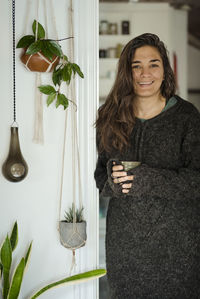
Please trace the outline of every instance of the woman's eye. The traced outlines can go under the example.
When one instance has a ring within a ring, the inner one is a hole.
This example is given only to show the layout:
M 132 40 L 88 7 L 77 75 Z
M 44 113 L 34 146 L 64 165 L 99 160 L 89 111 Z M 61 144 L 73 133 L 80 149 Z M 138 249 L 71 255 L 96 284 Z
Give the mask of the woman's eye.
M 140 65 L 135 65 L 131 67 L 134 69 L 139 69 L 140 67 Z
M 151 67 L 154 67 L 152 68 L 157 67 L 159 66 L 156 64 L 152 64 Z

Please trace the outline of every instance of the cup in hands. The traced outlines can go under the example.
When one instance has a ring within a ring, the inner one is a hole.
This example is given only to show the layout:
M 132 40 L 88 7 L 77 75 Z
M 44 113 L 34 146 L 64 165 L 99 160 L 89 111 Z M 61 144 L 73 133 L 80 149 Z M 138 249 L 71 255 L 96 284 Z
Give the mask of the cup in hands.
M 120 164 L 117 164 L 117 166 L 115 162 L 113 162 L 112 172 L 113 171 L 111 175 L 114 183 L 121 185 L 122 189 L 122 193 L 127 193 L 129 192 L 132 185 L 132 183 L 134 179 L 134 175 L 131 175 L 127 174 L 128 171 L 140 165 L 142 163 L 138 161 L 120 161 Z
M 120 162 L 123 166 L 124 167 L 124 171 L 129 171 L 129 170 L 134 168 L 142 164 L 140 163 L 142 162 L 136 161 L 120 161 Z

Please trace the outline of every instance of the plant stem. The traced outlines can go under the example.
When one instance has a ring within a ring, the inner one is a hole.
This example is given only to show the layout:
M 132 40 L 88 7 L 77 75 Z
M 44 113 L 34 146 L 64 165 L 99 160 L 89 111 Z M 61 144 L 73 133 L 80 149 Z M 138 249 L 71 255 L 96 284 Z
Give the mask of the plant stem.
M 44 39 L 47 41 L 61 41 L 73 38 L 75 37 L 67 37 L 69 38 L 57 39 L 59 40 L 51 39 Z

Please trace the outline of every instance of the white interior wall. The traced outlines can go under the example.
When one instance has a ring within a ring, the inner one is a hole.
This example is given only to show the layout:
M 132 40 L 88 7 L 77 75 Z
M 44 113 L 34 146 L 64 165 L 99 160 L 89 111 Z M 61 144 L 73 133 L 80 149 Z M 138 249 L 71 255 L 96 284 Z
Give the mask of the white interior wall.
M 57 227 L 59 207 L 60 186 L 65 113 L 60 106 L 57 110 L 53 105 L 47 108 L 44 100 L 44 129 L 45 139 L 44 146 L 32 143 L 34 118 L 34 91 L 35 75 L 26 71 L 19 59 L 21 50 L 16 50 L 17 120 L 19 124 L 19 133 L 22 153 L 29 166 L 28 176 L 20 183 L 12 183 L 6 180 L 0 171 L 0 243 L 11 229 L 16 219 L 19 227 L 19 243 L 14 256 L 14 264 L 24 255 L 31 240 L 33 240 L 33 248 L 30 263 L 24 277 L 20 298 L 26 299 L 35 291 L 44 285 L 51 282 L 68 276 L 71 262 L 71 252 L 60 245 Z M 83 203 L 85 207 L 85 217 L 87 221 L 87 230 L 88 238 L 86 246 L 76 251 L 77 262 L 76 273 L 96 268 L 98 263 L 98 213 L 97 192 L 93 177 L 93 173 L 96 161 L 95 131 L 92 125 L 96 116 L 97 102 L 97 80 L 96 76 L 98 64 L 97 59 L 97 39 L 98 5 L 97 1 L 89 0 L 84 1 L 84 5 L 78 0 L 74 0 L 75 32 L 75 60 L 81 67 L 85 76 L 84 80 L 77 80 L 77 93 L 79 109 L 77 113 L 80 138 L 81 169 L 83 190 Z M 0 160 L 1 166 L 8 155 L 10 133 L 10 126 L 12 122 L 12 42 L 11 1 L 0 0 L 0 31 L 2 38 L 2 43 L 0 59 L 1 96 L 0 123 L 0 144 L 1 150 Z M 93 299 L 97 297 L 97 282 L 90 282 L 80 287 L 73 287 L 63 286 L 50 291 L 40 297 L 49 299 L 80 298 Z M 27 34 L 31 34 L 31 24 L 36 15 L 36 1 L 17 0 L 16 5 L 16 42 L 26 31 L 25 24 L 27 17 L 27 4 L 31 4 L 32 8 L 28 17 Z M 68 37 L 68 7 L 69 1 L 60 0 L 58 5 L 57 1 L 53 1 L 59 38 Z M 72 196 L 69 185 L 71 174 L 69 168 L 71 157 L 69 142 L 67 148 L 65 164 L 63 199 L 63 209 L 67 208 L 71 204 Z M 44 11 L 39 10 L 39 20 L 44 25 Z M 49 82 L 50 75 L 45 73 L 42 77 L 43 83 Z M 63 42 L 62 47 L 67 51 L 67 42 Z M 69 135 L 67 141 L 71 140 Z
M 187 61 L 188 52 L 187 54 L 188 48 L 188 35 L 187 30 L 188 24 L 187 11 L 170 8 L 170 16 L 169 20 L 170 32 L 171 54 L 176 53 L 177 59 L 177 67 L 178 87 L 177 94 L 184 98 L 184 99 L 188 99 L 187 87 L 188 77 L 188 59 Z M 171 62 L 172 60 L 172 55 L 171 57 Z
M 198 49 L 190 45 L 188 45 L 188 75 L 189 73 L 188 80 L 188 88 L 193 89 L 200 89 L 200 49 Z
M 190 45 L 188 47 L 188 89 L 196 89 L 200 90 L 200 49 L 198 49 Z M 196 105 L 200 112 L 200 93 L 189 93 L 188 97 L 191 102 Z

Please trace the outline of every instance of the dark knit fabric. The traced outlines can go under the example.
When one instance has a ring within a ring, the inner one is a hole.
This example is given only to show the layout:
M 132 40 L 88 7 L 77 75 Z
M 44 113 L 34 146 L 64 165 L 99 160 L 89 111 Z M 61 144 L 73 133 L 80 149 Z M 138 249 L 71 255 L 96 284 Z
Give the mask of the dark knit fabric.
M 107 216 L 106 243 L 106 258 L 108 277 L 112 299 L 200 299 L 200 114 L 192 104 L 176 96 L 178 102 L 172 107 L 153 118 L 142 123 L 138 118 L 130 138 L 130 146 L 121 154 L 115 151 L 109 154 L 105 152 L 99 155 L 95 172 L 96 183 L 103 196 L 111 196 Z M 121 186 L 113 183 L 111 176 L 112 165 L 113 161 L 119 162 L 121 160 L 133 160 L 142 162 L 141 166 L 128 171 L 135 176 L 130 192 L 126 195 L 121 192 Z

